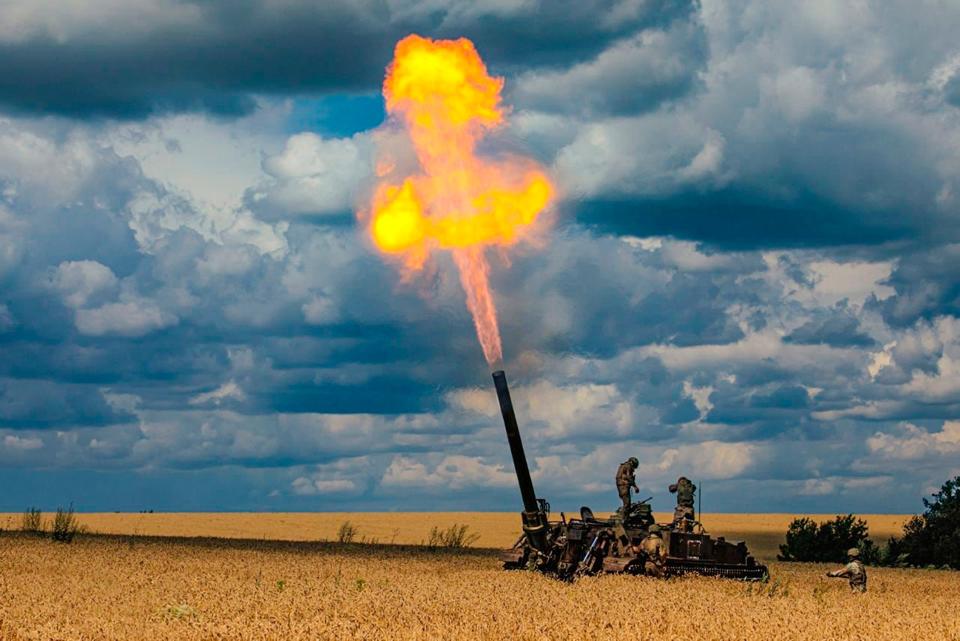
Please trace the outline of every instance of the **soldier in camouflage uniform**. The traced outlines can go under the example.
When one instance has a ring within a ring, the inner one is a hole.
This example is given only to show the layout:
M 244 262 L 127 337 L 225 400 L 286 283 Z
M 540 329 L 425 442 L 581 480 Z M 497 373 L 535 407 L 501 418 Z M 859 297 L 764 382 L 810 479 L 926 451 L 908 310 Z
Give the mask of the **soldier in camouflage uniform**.
M 841 569 L 829 572 L 826 576 L 832 578 L 848 578 L 851 591 L 855 593 L 865 593 L 867 590 L 867 575 L 864 565 L 859 558 L 859 551 L 856 547 L 848 550 L 849 562 Z
M 631 503 L 630 492 L 631 486 L 639 493 L 639 489 L 635 482 L 635 472 L 638 467 L 639 462 L 634 456 L 619 465 L 616 475 L 616 484 L 619 496 L 623 503 L 622 510 L 623 515 L 626 516 Z
M 655 524 L 650 526 L 648 535 L 641 542 L 639 546 L 639 552 L 645 556 L 644 568 L 645 574 L 649 576 L 660 577 L 665 576 L 667 551 L 666 546 L 660 535 L 660 527 Z
M 675 509 L 673 525 L 684 531 L 688 530 L 690 525 L 695 518 L 694 503 L 694 496 L 697 488 L 690 480 L 682 476 L 675 483 L 668 486 L 669 492 L 677 494 L 677 505 Z

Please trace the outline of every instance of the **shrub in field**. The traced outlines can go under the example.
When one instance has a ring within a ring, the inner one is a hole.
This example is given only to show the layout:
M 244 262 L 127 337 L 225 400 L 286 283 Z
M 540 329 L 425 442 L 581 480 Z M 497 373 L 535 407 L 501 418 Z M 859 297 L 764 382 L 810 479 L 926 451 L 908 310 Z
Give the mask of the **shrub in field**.
M 81 527 L 74 513 L 72 502 L 66 510 L 62 507 L 58 507 L 53 522 L 51 535 L 53 540 L 59 542 L 68 543 L 72 542 L 75 536 L 81 531 Z
M 943 484 L 940 491 L 932 495 L 933 500 L 922 499 L 926 510 L 922 515 L 914 516 L 904 527 L 904 535 L 902 539 L 891 539 L 888 548 L 894 548 L 897 556 L 894 560 L 916 566 L 933 566 L 960 569 L 960 475 Z
M 860 548 L 861 558 L 865 563 L 874 564 L 880 560 L 880 550 L 868 537 L 867 522 L 850 514 L 818 524 L 807 517 L 792 520 L 787 532 L 785 544 L 780 545 L 780 554 L 776 557 L 782 561 L 828 562 L 839 563 L 845 561 L 848 549 Z
M 464 525 L 455 524 L 444 530 L 434 526 L 431 530 L 427 543 L 428 546 L 433 547 L 459 548 L 468 547 L 479 538 L 479 534 L 473 533 L 468 533 L 469 525 Z
M 819 528 L 816 522 L 808 517 L 794 519 L 790 524 L 785 538 L 787 543 L 780 545 L 780 553 L 777 558 L 781 560 L 801 561 L 810 560 L 819 555 L 818 544 Z
M 21 530 L 25 532 L 35 533 L 39 533 L 43 531 L 42 512 L 39 508 L 29 507 L 23 514 L 21 526 Z
M 358 534 L 359 529 L 348 520 L 342 523 L 338 531 L 338 543 L 352 543 Z
M 879 564 L 884 566 L 897 567 L 906 567 L 910 565 L 909 556 L 904 545 L 902 538 L 890 537 L 886 545 L 881 548 L 880 555 Z

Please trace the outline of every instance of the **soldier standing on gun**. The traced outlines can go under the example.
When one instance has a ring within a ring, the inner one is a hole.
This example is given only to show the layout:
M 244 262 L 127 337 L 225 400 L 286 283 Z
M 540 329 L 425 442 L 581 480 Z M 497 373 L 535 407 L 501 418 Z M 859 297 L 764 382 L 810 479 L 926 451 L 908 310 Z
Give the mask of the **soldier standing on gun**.
M 695 519 L 694 502 L 694 495 L 697 488 L 690 480 L 685 477 L 681 476 L 676 483 L 669 485 L 668 490 L 672 493 L 677 493 L 677 505 L 675 509 L 673 525 L 681 529 L 686 530 L 688 525 Z
M 624 517 L 626 516 L 631 503 L 630 492 L 631 486 L 639 493 L 639 489 L 635 482 L 635 472 L 638 467 L 639 462 L 634 456 L 619 465 L 616 475 L 616 483 L 619 496 L 623 503 L 622 510 Z
M 665 576 L 667 551 L 666 546 L 660 535 L 660 527 L 656 524 L 652 524 L 649 529 L 649 534 L 641 542 L 639 546 L 639 551 L 645 556 L 644 571 L 645 575 L 661 578 Z
M 849 562 L 841 569 L 829 572 L 826 576 L 832 578 L 848 578 L 851 591 L 855 593 L 864 593 L 868 590 L 866 586 L 867 580 L 866 571 L 864 565 L 859 558 L 859 550 L 856 548 L 852 548 L 847 551 Z

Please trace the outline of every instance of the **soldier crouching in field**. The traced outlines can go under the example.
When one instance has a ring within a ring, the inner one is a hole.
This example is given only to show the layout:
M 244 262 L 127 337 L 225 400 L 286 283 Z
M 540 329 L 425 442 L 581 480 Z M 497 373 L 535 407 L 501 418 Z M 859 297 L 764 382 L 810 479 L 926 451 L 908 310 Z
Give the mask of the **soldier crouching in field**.
M 660 527 L 655 524 L 650 526 L 648 535 L 640 542 L 638 551 L 645 556 L 644 571 L 646 575 L 660 578 L 665 576 L 667 551 L 666 546 L 660 535 Z
M 867 576 L 864 564 L 859 558 L 859 551 L 856 547 L 848 550 L 849 562 L 841 569 L 829 572 L 826 576 L 832 578 L 848 578 L 851 591 L 855 593 L 865 593 L 867 590 Z

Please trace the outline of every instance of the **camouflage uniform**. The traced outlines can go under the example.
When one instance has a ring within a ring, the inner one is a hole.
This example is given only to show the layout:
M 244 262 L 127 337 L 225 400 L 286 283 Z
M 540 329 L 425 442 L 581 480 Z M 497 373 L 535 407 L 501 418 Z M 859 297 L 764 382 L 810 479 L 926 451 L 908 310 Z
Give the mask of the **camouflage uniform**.
M 685 477 L 680 477 L 676 483 L 669 485 L 669 492 L 677 494 L 677 504 L 674 515 L 674 524 L 684 524 L 695 519 L 694 502 L 694 495 L 696 491 L 696 487 L 690 480 Z
M 851 591 L 855 593 L 865 593 L 867 590 L 867 576 L 864 564 L 859 560 L 859 550 L 852 548 L 848 551 L 849 562 L 841 569 L 826 573 L 829 578 L 848 578 Z
M 619 496 L 623 504 L 622 510 L 625 516 L 631 503 L 630 494 L 630 488 L 632 487 L 639 492 L 639 489 L 635 482 L 635 472 L 639 463 L 636 458 L 632 457 L 619 465 L 616 475 L 616 484 Z
M 639 545 L 639 550 L 645 557 L 644 569 L 646 575 L 658 577 L 664 577 L 666 570 L 666 563 L 667 551 L 666 546 L 660 535 L 658 526 L 651 526 L 650 532 Z

